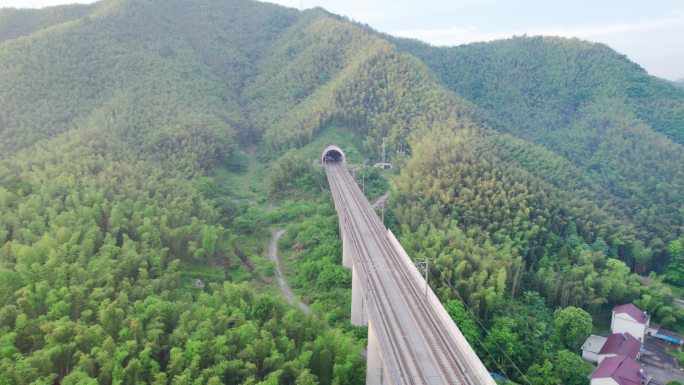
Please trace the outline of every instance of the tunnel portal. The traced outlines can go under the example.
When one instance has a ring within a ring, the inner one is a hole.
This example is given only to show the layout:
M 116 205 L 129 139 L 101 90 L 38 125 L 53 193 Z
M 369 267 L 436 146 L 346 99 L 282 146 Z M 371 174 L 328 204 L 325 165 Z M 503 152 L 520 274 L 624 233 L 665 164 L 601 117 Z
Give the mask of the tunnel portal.
M 321 156 L 321 161 L 322 165 L 329 163 L 339 163 L 346 164 L 346 157 L 343 151 L 338 146 L 332 145 L 326 148 L 323 152 Z

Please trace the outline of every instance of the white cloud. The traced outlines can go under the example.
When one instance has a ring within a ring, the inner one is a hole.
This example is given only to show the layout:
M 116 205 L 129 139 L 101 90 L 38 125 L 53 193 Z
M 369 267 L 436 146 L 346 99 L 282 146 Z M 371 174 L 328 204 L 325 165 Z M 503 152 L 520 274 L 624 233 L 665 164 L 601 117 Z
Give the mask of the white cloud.
M 536 35 L 572 37 L 598 41 L 614 35 L 640 33 L 666 29 L 684 30 L 684 16 L 680 16 L 627 23 L 622 23 L 600 26 L 584 26 L 568 28 L 534 28 L 525 30 L 486 32 L 472 26 L 464 28 L 457 27 L 451 28 L 419 29 L 409 29 L 388 32 L 395 36 L 415 38 L 436 45 L 457 45 L 480 41 L 488 41 L 522 35 Z
M 650 73 L 654 75 L 674 80 L 684 76 L 684 69 L 680 63 L 684 63 L 684 15 L 678 13 L 672 16 L 662 18 L 604 25 L 557 28 L 534 28 L 526 30 L 497 31 L 493 32 L 485 31 L 473 26 L 462 28 L 411 29 L 392 31 L 388 33 L 397 36 L 414 38 L 439 46 L 449 46 L 484 41 L 489 41 L 523 35 L 535 35 L 570 37 L 576 37 L 587 40 L 606 44 L 617 51 L 626 55 L 632 60 L 640 64 Z

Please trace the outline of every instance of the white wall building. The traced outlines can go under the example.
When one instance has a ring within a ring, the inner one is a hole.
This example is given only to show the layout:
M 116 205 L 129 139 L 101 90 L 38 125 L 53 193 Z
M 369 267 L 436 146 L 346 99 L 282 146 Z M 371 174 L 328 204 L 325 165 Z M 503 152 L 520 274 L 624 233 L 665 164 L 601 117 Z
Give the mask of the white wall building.
M 649 326 L 650 320 L 650 316 L 631 303 L 615 307 L 612 312 L 611 329 L 612 333 L 629 333 L 640 341 L 644 342 L 644 337 Z
M 607 339 L 606 337 L 591 334 L 584 343 L 581 348 L 582 350 L 582 358 L 590 362 L 594 363 L 598 363 L 599 359 L 599 353 Z

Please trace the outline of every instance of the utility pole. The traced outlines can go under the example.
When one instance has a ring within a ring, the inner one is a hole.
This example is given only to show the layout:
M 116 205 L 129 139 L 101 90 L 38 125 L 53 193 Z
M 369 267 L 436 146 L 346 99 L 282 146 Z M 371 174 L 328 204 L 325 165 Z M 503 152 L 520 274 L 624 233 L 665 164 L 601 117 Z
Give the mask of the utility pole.
M 365 195 L 365 168 L 366 160 L 363 161 L 362 172 L 362 191 Z
M 420 270 L 423 270 L 425 275 L 425 296 L 427 297 L 429 285 L 429 280 L 428 282 L 429 274 L 429 261 L 431 260 L 435 261 L 435 258 L 431 258 L 425 257 L 425 259 L 423 260 L 414 260 L 413 262 L 416 267 Z
M 427 298 L 429 283 L 428 278 L 429 280 L 429 261 L 430 259 L 426 257 L 425 260 L 425 295 Z
M 384 166 L 385 163 L 385 142 L 383 138 L 382 145 L 382 162 Z

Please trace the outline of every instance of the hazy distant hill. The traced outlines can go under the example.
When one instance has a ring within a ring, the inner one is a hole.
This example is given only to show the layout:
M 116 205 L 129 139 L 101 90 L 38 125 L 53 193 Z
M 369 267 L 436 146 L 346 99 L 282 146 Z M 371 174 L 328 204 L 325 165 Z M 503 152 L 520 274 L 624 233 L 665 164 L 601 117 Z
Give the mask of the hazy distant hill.
M 400 48 L 421 58 L 450 89 L 466 97 L 492 114 L 499 127 L 535 141 L 549 143 L 548 133 L 571 125 L 586 116 L 590 107 L 610 102 L 614 109 L 630 113 L 628 118 L 635 118 L 648 125 L 650 129 L 664 134 L 680 144 L 684 144 L 684 93 L 661 79 L 650 76 L 636 64 L 604 45 L 577 40 L 549 37 L 519 37 L 488 43 L 479 43 L 449 48 L 437 48 L 406 39 L 395 40 Z
M 267 229 L 271 212 L 235 205 L 230 184 L 244 171 L 244 153 L 251 153 L 291 182 L 318 180 L 297 150 L 336 130 L 351 136 L 352 151 L 377 160 L 383 138 L 398 172 L 393 178 L 390 222 L 413 257 L 436 257 L 434 282 L 443 301 L 462 296 L 470 308 L 517 350 L 509 352 L 523 368 L 553 360 L 560 346 L 540 345 L 551 334 L 552 309 L 574 305 L 598 314 L 621 302 L 637 301 L 664 325 L 682 326 L 682 315 L 659 286 L 642 286 L 636 274 L 684 269 L 669 247 L 684 231 L 684 91 L 646 74 L 643 69 L 603 45 L 558 38 L 519 38 L 440 49 L 413 41 L 393 39 L 319 9 L 301 12 L 265 3 L 242 0 L 105 0 L 90 6 L 69 6 L 27 11 L 0 10 L 0 276 L 1 376 L 16 384 L 97 378 L 100 382 L 251 383 L 274 381 L 305 383 L 360 383 L 358 356 L 348 340 L 359 333 L 336 330 L 318 339 L 311 331 L 325 329 L 314 320 L 286 310 L 269 295 L 257 296 L 243 286 L 212 286 L 200 295 L 182 287 L 178 263 L 240 267 L 247 257 L 235 247 L 257 229 Z M 347 273 L 308 271 L 308 275 L 346 282 Z M 229 175 L 226 189 L 218 189 L 216 170 Z M 500 356 L 483 357 L 489 367 L 502 366 Z M 326 245 L 316 252 L 337 255 L 334 246 Z M 509 338 L 515 330 L 539 329 Z M 667 278 L 681 285 L 677 273 Z
M 673 82 L 674 85 L 675 83 L 675 85 L 680 87 L 684 87 L 684 79 L 680 79 L 678 80 Z

